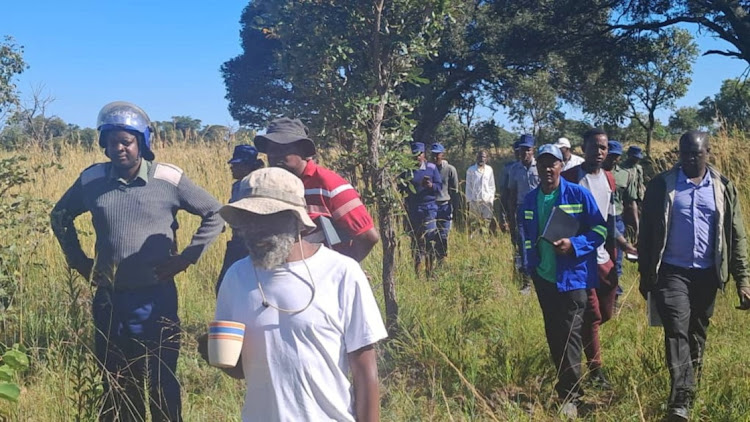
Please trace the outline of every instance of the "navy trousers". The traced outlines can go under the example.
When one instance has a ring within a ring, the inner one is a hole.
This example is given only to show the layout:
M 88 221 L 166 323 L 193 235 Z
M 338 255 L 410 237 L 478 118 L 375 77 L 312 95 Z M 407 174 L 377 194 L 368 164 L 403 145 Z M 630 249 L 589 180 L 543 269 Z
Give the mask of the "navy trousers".
M 180 323 L 177 313 L 177 294 L 174 281 L 167 281 L 154 286 L 127 291 L 117 291 L 107 287 L 98 287 L 93 302 L 93 315 L 96 329 L 95 344 L 97 357 L 104 368 L 105 398 L 100 420 L 107 421 L 139 421 L 146 419 L 144 384 L 146 380 L 149 390 L 149 406 L 153 421 L 181 421 L 181 407 L 180 386 L 176 378 L 176 369 L 180 345 Z
M 439 260 L 447 257 L 448 247 L 448 236 L 451 228 L 453 212 L 453 207 L 451 201 L 437 204 L 436 223 L 437 232 L 436 247 L 436 254 Z

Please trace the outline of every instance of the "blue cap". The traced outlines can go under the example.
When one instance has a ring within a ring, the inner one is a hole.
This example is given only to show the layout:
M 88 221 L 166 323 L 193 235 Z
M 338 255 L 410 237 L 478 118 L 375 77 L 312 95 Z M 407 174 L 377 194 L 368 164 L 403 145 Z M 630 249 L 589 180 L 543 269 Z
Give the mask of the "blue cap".
M 608 145 L 608 154 L 618 155 L 622 155 L 623 153 L 623 148 L 621 143 L 615 140 L 609 140 Z
M 544 144 L 538 149 L 536 157 L 538 158 L 545 154 L 548 154 L 553 156 L 559 160 L 563 162 L 563 155 L 560 149 L 556 146 L 552 144 Z
M 635 158 L 642 159 L 643 157 L 643 152 L 641 148 L 642 147 L 634 146 L 630 146 L 628 150 L 628 155 L 633 157 Z
M 534 147 L 535 141 L 535 140 L 533 136 L 529 134 L 524 134 L 522 135 L 521 135 L 517 142 L 517 147 Z
M 258 154 L 258 150 L 254 146 L 248 145 L 238 145 L 235 146 L 232 158 L 228 162 L 229 164 L 246 163 L 254 163 L 257 159 Z
M 425 147 L 424 143 L 420 142 L 413 142 L 415 143 L 411 143 L 411 148 L 412 154 L 417 155 L 424 152 L 425 151 Z
M 445 152 L 445 149 L 443 145 L 439 143 L 433 143 L 431 147 L 431 152 L 434 153 L 441 153 Z

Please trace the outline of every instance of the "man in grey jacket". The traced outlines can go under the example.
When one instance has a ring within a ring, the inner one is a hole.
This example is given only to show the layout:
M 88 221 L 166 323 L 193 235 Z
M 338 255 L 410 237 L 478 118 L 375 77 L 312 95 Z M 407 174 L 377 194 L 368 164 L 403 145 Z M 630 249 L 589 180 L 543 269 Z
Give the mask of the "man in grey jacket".
M 723 288 L 731 273 L 736 283 L 739 296 L 739 309 L 750 310 L 750 270 L 748 266 L 747 242 L 737 190 L 733 184 L 716 169 L 708 164 L 710 149 L 708 133 L 692 131 L 684 134 L 679 141 L 679 162 L 674 168 L 655 177 L 648 185 L 644 198 L 638 246 L 639 258 L 640 290 L 644 297 L 655 301 L 659 315 L 663 321 L 666 354 L 671 380 L 671 391 L 668 404 L 670 421 L 688 421 L 690 407 L 699 378 L 709 323 L 718 289 Z
M 457 208 L 456 204 L 459 181 L 456 168 L 444 159 L 445 149 L 443 145 L 439 143 L 434 143 L 431 148 L 433 161 L 440 173 L 443 182 L 441 192 L 437 195 L 436 200 L 438 208 L 436 221 L 438 232 L 438 237 L 436 240 L 436 254 L 439 263 L 447 256 L 448 248 L 448 236 L 451 226 L 453 215 L 453 211 Z

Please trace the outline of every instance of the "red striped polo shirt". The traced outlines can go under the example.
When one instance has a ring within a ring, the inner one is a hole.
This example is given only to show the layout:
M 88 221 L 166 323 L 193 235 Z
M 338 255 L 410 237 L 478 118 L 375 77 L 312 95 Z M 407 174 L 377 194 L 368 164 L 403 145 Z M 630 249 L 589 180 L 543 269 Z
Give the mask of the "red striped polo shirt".
M 324 216 L 331 219 L 340 237 L 350 239 L 367 231 L 374 227 L 373 220 L 361 200 L 360 196 L 354 187 L 337 173 L 319 166 L 314 161 L 309 160 L 301 177 L 304 185 L 308 214 L 313 220 L 319 216 Z

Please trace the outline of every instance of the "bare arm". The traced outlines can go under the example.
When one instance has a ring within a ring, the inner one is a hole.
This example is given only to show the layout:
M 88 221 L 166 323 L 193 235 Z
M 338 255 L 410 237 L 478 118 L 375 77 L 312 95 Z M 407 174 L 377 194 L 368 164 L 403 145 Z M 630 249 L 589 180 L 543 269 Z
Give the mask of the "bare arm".
M 379 242 L 380 238 L 376 228 L 374 227 L 360 234 L 353 238 L 351 247 L 345 251 L 347 255 L 359 262 L 365 259 L 375 245 Z
M 353 377 L 355 408 L 355 416 L 357 421 L 362 422 L 374 422 L 379 421 L 379 414 L 380 408 L 379 385 L 376 358 L 376 352 L 373 345 L 369 345 L 348 354 L 349 363 Z

